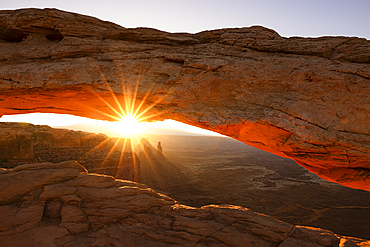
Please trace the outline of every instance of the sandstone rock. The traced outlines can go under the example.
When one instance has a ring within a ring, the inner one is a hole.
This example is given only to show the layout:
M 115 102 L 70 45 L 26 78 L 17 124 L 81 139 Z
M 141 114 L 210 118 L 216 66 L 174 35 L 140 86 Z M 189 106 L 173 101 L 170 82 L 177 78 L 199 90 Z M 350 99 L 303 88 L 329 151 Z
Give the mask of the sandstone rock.
M 49 219 L 60 219 L 61 217 L 61 211 L 63 204 L 64 203 L 60 200 L 50 200 L 45 202 L 43 217 Z
M 0 184 L 0 205 L 9 203 L 19 199 L 31 191 L 42 187 L 49 184 L 53 184 L 71 179 L 76 177 L 81 172 L 86 172 L 86 170 L 75 161 L 71 161 L 69 162 L 64 162 L 63 165 L 47 163 L 35 164 L 31 164 L 21 165 L 11 170 L 7 173 L 2 175 L 3 179 Z
M 2 161 L 7 160 L 5 161 L 12 160 L 19 160 L 27 162 L 32 161 L 33 155 L 34 139 L 32 133 L 19 128 L 0 128 L 0 148 L 2 151 L 0 155 L 0 160 Z
M 85 222 L 81 223 L 69 223 L 65 222 L 67 223 L 62 223 L 58 226 L 66 228 L 71 234 L 75 235 L 87 232 L 89 230 L 90 226 L 90 224 Z
M 292 234 L 290 234 L 289 238 L 285 239 L 282 244 L 282 246 L 294 246 L 291 244 L 296 243 L 295 245 L 304 246 L 312 246 L 313 243 L 318 246 L 336 246 L 339 244 L 340 240 L 331 232 L 326 230 L 309 227 L 296 226 Z
M 339 246 L 341 247 L 345 247 L 360 246 L 370 246 L 370 241 L 360 242 L 362 241 L 356 238 L 348 237 L 344 237 L 342 238 L 341 238 Z
M 269 242 L 248 232 L 243 232 L 233 227 L 228 226 L 212 234 L 211 237 L 215 238 L 220 241 L 224 243 L 226 243 L 230 246 L 259 246 L 264 247 L 271 246 L 271 242 Z
M 81 222 L 85 220 L 86 218 L 86 216 L 84 212 L 79 208 L 75 206 L 69 205 L 64 205 L 61 212 L 62 217 L 62 221 L 60 222 Z
M 45 125 L 35 125 L 27 123 L 17 123 L 5 122 L 0 124 L 0 148 L 2 151 L 0 154 L 0 165 L 10 168 L 20 164 L 39 162 L 46 162 L 57 163 L 70 160 L 83 160 L 91 161 L 97 154 L 102 155 L 101 152 L 108 153 L 114 143 L 105 140 L 109 137 L 103 134 L 97 134 L 79 131 L 52 128 Z M 100 147 L 93 152 L 86 153 L 103 142 L 106 141 Z
M 13 235 L 5 235 L 0 237 L 1 240 L 0 245 L 1 247 L 12 246 L 47 246 L 54 247 L 59 245 L 54 244 L 54 240 L 66 236 L 68 236 L 69 232 L 66 228 L 62 228 L 55 226 L 40 226 L 31 229 L 27 231 L 17 233 Z
M 46 200 L 58 198 L 67 195 L 71 195 L 76 193 L 77 189 L 74 187 L 68 186 L 64 184 L 53 184 L 51 185 L 45 186 L 43 191 L 39 198 L 41 199 L 39 200 Z
M 232 228 L 236 228 L 240 230 L 248 232 L 260 236 L 268 241 L 273 242 L 280 242 L 284 240 L 292 230 L 293 226 L 290 224 L 282 222 L 279 222 L 272 218 L 261 214 L 258 214 L 248 209 L 242 207 L 234 206 L 222 206 L 212 205 L 203 207 L 216 214 L 217 220 L 225 221 L 232 226 L 234 226 L 228 230 L 234 231 Z M 243 224 L 248 221 L 248 224 Z
M 82 187 L 103 188 L 108 188 L 113 186 L 117 183 L 114 178 L 109 176 L 97 174 L 83 174 L 85 175 L 80 175 L 76 177 L 76 179 L 66 182 L 67 186 Z
M 9 231 L 13 231 L 29 229 L 33 228 L 34 226 L 42 220 L 44 208 L 42 205 L 31 205 L 27 207 L 20 208 L 15 205 L 8 205 L 0 206 L 1 217 L 0 228 L 1 232 Z
M 123 95 L 130 98 L 138 82 L 137 104 L 144 100 L 143 108 L 155 104 L 146 115 L 157 114 L 153 119 L 169 118 L 224 134 L 258 148 L 284 157 L 288 157 L 328 180 L 354 188 L 369 190 L 370 146 L 369 82 L 370 74 L 370 41 L 356 37 L 284 38 L 274 31 L 260 26 L 208 31 L 195 34 L 169 33 L 146 28 L 128 29 L 90 17 L 53 9 L 0 10 L 0 101 L 0 114 L 15 114 L 33 112 L 65 113 L 94 118 L 112 120 L 107 114 L 115 114 L 106 103 L 120 110 L 112 96 L 116 96 L 120 102 L 124 102 Z M 126 89 L 122 93 L 122 83 Z
M 24 191 L 25 195 L 21 198 L 13 197 L 10 204 L 6 200 L 2 200 L 4 204 L 0 206 L 0 247 L 11 246 L 35 246 L 39 247 L 60 246 L 157 246 L 269 246 L 339 246 L 367 246 L 370 242 L 366 240 L 336 235 L 326 230 L 301 226 L 295 226 L 255 212 L 242 207 L 227 205 L 220 206 L 211 205 L 200 208 L 194 208 L 179 204 L 174 200 L 168 197 L 157 193 L 141 184 L 129 181 L 115 180 L 111 177 L 94 174 L 87 174 L 84 169 L 75 163 L 69 162 L 54 164 L 34 164 L 19 166 L 6 173 L 0 174 L 0 182 L 10 184 L 8 180 L 17 180 L 28 177 L 28 182 L 31 183 L 32 174 L 36 171 L 44 174 L 59 173 L 59 180 L 41 180 L 39 185 L 30 187 L 25 183 L 20 183 L 15 192 Z M 62 200 L 63 196 L 79 198 L 80 202 Z M 78 170 L 79 174 L 72 176 L 64 171 L 70 169 Z M 12 177 L 6 176 L 13 173 Z

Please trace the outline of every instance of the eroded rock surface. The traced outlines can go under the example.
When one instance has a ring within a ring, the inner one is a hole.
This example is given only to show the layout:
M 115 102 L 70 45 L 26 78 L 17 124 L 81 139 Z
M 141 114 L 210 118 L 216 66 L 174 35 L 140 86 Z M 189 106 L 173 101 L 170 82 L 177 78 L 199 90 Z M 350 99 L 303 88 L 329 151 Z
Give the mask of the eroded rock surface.
M 219 206 L 211 205 L 200 208 L 187 207 L 164 195 L 159 194 L 142 184 L 121 180 L 115 180 L 113 177 L 95 174 L 88 174 L 84 168 L 74 161 L 55 164 L 50 163 L 21 165 L 12 169 L 2 169 L 0 173 L 0 246 L 48 246 L 203 246 L 339 246 L 365 246 L 370 244 L 368 240 L 340 236 L 326 230 L 301 226 L 295 226 L 252 211 L 246 208 L 228 205 Z
M 10 169 L 14 164 L 35 163 L 39 161 L 46 161 L 54 163 L 73 159 L 78 160 L 82 154 L 78 155 L 81 151 L 81 147 L 87 147 L 88 150 L 106 140 L 108 136 L 101 134 L 95 134 L 86 132 L 61 129 L 55 129 L 45 125 L 35 125 L 24 123 L 0 123 L 0 166 L 5 165 Z M 63 153 L 63 149 L 68 152 Z M 67 159 L 63 157 L 60 156 L 67 156 Z M 67 150 L 69 146 L 71 150 Z
M 143 108 L 156 104 L 146 115 L 161 113 L 151 119 L 169 118 L 218 132 L 277 155 L 290 158 L 325 179 L 354 188 L 370 190 L 370 72 L 370 41 L 356 37 L 284 38 L 272 30 L 258 26 L 246 28 L 207 31 L 195 34 L 169 33 L 146 28 L 128 29 L 87 16 L 50 9 L 0 10 L 0 114 L 13 114 L 33 112 L 65 113 L 100 119 L 111 119 L 107 114 L 117 115 L 106 103 L 119 110 L 112 94 L 124 103 L 123 95 L 132 99 L 137 84 L 137 105 L 143 100 Z

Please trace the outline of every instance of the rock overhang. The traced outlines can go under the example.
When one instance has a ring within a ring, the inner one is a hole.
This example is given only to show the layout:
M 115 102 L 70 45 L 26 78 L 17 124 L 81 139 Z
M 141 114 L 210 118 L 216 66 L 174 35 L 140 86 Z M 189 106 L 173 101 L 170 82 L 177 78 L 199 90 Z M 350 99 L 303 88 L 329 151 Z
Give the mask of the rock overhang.
M 36 112 L 66 113 L 98 119 L 111 120 L 106 114 L 115 113 L 106 103 L 116 106 L 113 94 L 122 103 L 124 96 L 132 98 L 136 89 L 137 104 L 144 100 L 144 107 L 152 107 L 147 114 L 158 120 L 169 118 L 227 135 L 250 145 L 281 156 L 291 158 L 309 170 L 330 181 L 358 189 L 370 190 L 370 99 L 370 41 L 358 38 L 340 37 L 300 38 L 283 38 L 273 30 L 258 26 L 246 28 L 207 31 L 195 34 L 169 33 L 147 28 L 128 29 L 95 18 L 53 9 L 23 9 L 12 11 L 0 11 L 0 115 Z

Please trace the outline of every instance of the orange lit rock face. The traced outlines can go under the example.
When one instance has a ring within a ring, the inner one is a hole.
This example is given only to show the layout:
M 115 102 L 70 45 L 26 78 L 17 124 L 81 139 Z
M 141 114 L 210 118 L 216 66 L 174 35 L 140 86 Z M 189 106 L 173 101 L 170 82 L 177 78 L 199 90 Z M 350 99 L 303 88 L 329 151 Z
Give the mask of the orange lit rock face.
M 0 114 L 15 114 L 33 112 L 65 113 L 100 119 L 110 119 L 101 112 L 114 113 L 99 97 L 103 98 L 117 108 L 107 84 L 122 102 L 122 83 L 127 91 L 125 95 L 132 96 L 138 83 L 137 100 L 144 100 L 146 107 L 158 102 L 148 114 L 163 113 L 153 119 L 169 118 L 219 132 L 266 151 L 293 159 L 311 171 L 326 179 L 349 187 L 370 190 L 370 41 L 358 38 L 334 37 L 310 38 L 282 38 L 275 31 L 261 27 L 207 31 L 195 34 L 173 34 L 150 29 L 126 29 L 112 23 L 104 22 L 94 18 L 56 10 L 25 9 L 14 11 L 0 11 Z

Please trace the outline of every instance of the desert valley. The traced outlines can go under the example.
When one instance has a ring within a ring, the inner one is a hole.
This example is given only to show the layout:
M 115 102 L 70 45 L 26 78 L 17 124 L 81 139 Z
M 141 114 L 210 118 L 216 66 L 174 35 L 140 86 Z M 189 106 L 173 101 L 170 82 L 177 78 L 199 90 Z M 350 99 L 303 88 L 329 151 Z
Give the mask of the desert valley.
M 291 160 L 276 156 L 246 145 L 230 138 L 198 135 L 146 135 L 146 138 L 123 149 L 126 159 L 120 162 L 123 140 L 115 147 L 116 138 L 109 139 L 107 135 L 39 126 L 23 123 L 2 123 L 0 129 L 2 134 L 1 147 L 1 167 L 10 169 L 22 164 L 51 162 L 56 163 L 76 160 L 91 173 L 97 173 L 134 181 L 134 177 L 128 174 L 130 169 L 126 169 L 123 175 L 119 168 L 133 166 L 132 151 L 140 170 L 136 181 L 142 183 L 158 192 L 168 195 L 183 205 L 198 207 L 214 204 L 243 206 L 256 212 L 266 214 L 291 224 L 308 226 L 327 229 L 339 234 L 366 239 L 370 238 L 368 227 L 370 219 L 370 192 L 352 189 L 328 182 L 309 172 Z M 157 142 L 162 142 L 163 157 L 157 157 Z M 114 151 L 107 155 L 113 147 Z

